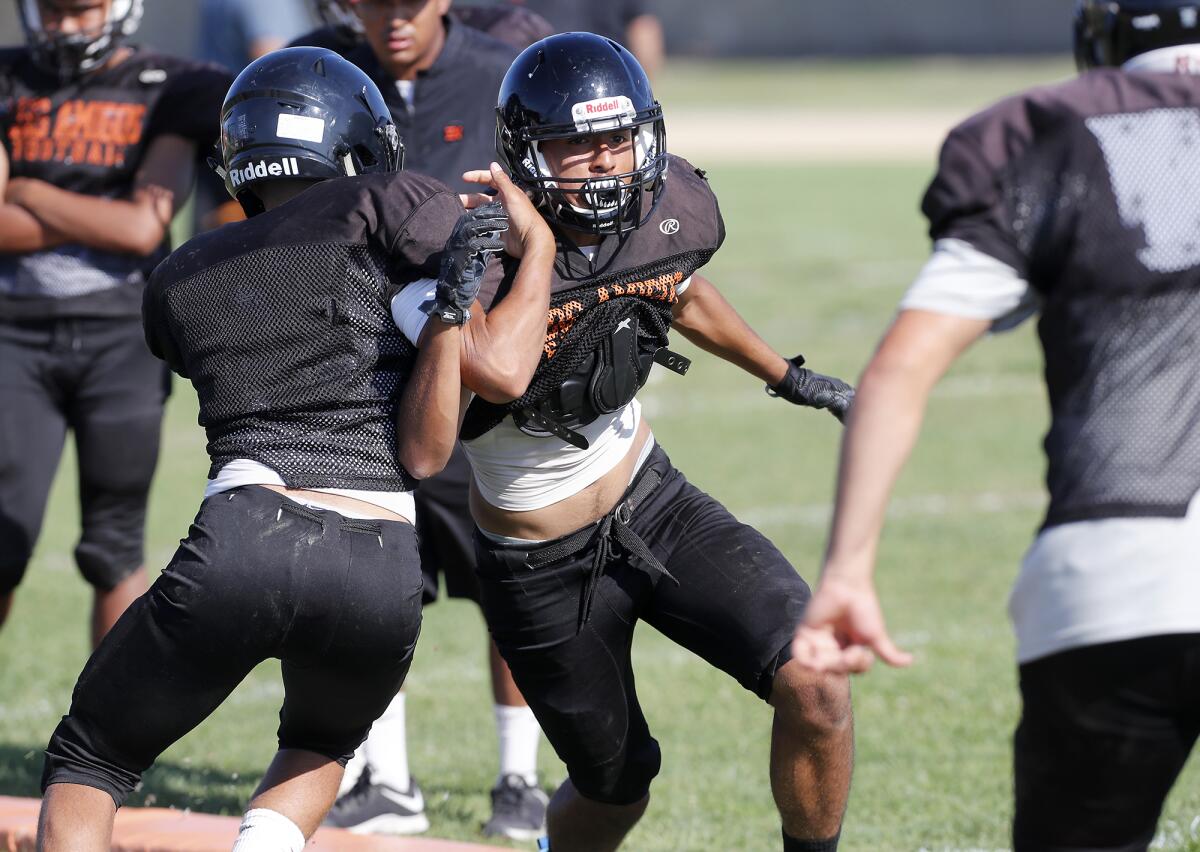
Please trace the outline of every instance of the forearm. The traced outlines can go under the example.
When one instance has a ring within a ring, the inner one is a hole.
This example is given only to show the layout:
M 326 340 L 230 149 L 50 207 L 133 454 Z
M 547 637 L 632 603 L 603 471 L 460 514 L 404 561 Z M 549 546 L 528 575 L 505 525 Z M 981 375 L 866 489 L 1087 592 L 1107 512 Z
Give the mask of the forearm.
M 524 393 L 540 360 L 544 346 L 555 248 L 551 241 L 537 243 L 525 250 L 520 266 L 510 290 L 492 310 L 472 320 L 463 337 L 463 383 L 486 400 L 499 403 L 510 401 Z
M 397 452 L 400 462 L 408 472 L 418 479 L 424 479 L 437 473 L 446 465 L 457 439 L 461 392 L 460 363 L 461 331 L 459 327 L 431 320 L 420 338 L 420 347 L 414 368 L 403 390 L 396 414 L 398 441 Z
M 700 348 L 737 366 L 770 385 L 778 384 L 787 374 L 789 364 L 753 330 L 710 282 L 695 275 L 692 282 L 676 310 L 673 324 L 690 341 Z
M 27 210 L 17 205 L 9 204 L 0 204 L 0 253 L 15 254 L 23 254 L 40 251 L 56 247 L 64 242 L 63 236 L 40 221 Z
M 661 22 L 654 14 L 640 15 L 629 22 L 626 29 L 628 47 L 651 79 L 655 79 L 661 71 L 664 61 L 664 36 Z
M 856 580 L 871 576 L 891 490 L 918 437 L 927 402 L 934 385 L 963 350 L 988 329 L 988 322 L 917 311 L 903 311 L 885 336 L 862 377 L 842 445 L 834 516 L 825 561 L 825 571 Z
M 145 256 L 155 251 L 164 239 L 171 215 L 150 199 L 129 201 L 103 198 L 71 192 L 39 181 L 24 193 L 19 203 L 47 229 L 62 234 L 66 240 L 110 252 Z

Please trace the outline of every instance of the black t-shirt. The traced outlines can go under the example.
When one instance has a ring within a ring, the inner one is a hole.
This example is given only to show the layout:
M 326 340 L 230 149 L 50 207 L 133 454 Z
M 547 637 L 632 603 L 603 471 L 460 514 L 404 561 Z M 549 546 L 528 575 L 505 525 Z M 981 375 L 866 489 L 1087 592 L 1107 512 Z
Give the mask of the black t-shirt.
M 448 17 L 442 20 L 447 29 L 443 50 L 430 68 L 416 76 L 411 105 L 404 100 L 390 74 L 382 67 L 366 41 L 347 49 L 336 33 L 321 29 L 300 38 L 294 44 L 316 43 L 336 50 L 342 43 L 345 57 L 369 74 L 381 90 L 405 146 L 405 169 L 427 174 L 462 192 L 478 189 L 460 180 L 464 171 L 486 168 L 495 158 L 495 110 L 500 84 L 518 50 Z
M 329 179 L 315 184 L 282 207 L 198 236 L 174 252 L 155 270 L 145 291 L 143 318 L 149 349 L 196 386 L 214 474 L 234 458 L 253 459 L 277 471 L 289 486 L 399 490 L 413 486 L 395 458 L 394 409 L 416 353 L 391 318 L 389 296 L 414 280 L 437 276 L 442 249 L 462 211 L 456 196 L 440 183 L 412 172 Z
M 34 64 L 25 49 L 0 51 L 0 132 L 10 163 L 10 177 L 39 179 L 73 192 L 114 199 L 128 197 L 149 145 L 161 135 L 178 135 L 196 143 L 199 151 L 207 153 L 219 133 L 219 110 L 232 78 L 224 69 L 138 49 L 115 66 L 98 70 L 66 85 Z M 112 253 L 77 245 L 65 245 L 49 251 L 20 255 L 0 255 L 0 317 L 137 316 L 145 274 L 162 255 L 148 258 Z
M 1194 378 L 1200 353 L 1200 76 L 1100 70 L 1006 100 L 952 130 L 943 147 L 939 169 L 922 203 L 934 239 L 956 238 L 1014 268 L 1042 297 L 1039 326 L 1053 420 L 1045 442 L 1051 503 L 1046 524 L 1105 517 L 1182 515 L 1200 485 L 1200 385 Z

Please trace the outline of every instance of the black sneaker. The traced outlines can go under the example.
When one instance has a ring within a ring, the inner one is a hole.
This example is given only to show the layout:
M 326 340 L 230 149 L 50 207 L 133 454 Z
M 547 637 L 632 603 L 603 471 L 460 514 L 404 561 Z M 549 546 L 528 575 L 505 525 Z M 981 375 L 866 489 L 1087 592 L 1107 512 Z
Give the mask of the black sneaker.
M 345 829 L 355 834 L 408 835 L 426 832 L 429 827 L 423 795 L 415 779 L 411 779 L 408 791 L 399 791 L 386 785 L 373 782 L 365 771 L 353 788 L 336 800 L 322 824 L 326 826 Z
M 548 802 L 548 795 L 537 786 L 529 784 L 521 775 L 510 774 L 502 777 L 496 787 L 491 790 L 492 808 L 492 817 L 483 827 L 483 834 L 491 836 L 501 836 L 514 840 L 524 841 L 537 839 L 545 833 L 545 819 Z

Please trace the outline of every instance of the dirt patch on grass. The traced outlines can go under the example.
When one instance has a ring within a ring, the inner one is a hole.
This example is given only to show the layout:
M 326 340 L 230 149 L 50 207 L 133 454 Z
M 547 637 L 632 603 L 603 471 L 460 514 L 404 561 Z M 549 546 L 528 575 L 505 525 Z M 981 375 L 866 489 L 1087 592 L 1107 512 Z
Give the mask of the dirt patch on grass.
M 771 114 L 753 110 L 682 110 L 668 113 L 668 148 L 699 164 L 712 162 L 769 163 L 842 162 L 886 163 L 934 163 L 941 144 L 947 132 L 966 116 L 960 111 L 875 111 L 805 110 Z

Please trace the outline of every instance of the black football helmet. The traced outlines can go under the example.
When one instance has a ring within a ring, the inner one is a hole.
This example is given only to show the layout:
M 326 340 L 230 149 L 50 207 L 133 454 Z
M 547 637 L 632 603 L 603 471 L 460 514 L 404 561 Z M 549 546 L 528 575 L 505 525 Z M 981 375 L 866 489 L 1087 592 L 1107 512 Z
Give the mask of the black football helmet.
M 1200 43 L 1200 0 L 1075 0 L 1074 25 L 1076 63 L 1080 70 L 1106 66 L 1115 67 L 1138 55 L 1155 49 L 1183 44 Z
M 641 226 L 650 217 L 661 196 L 668 168 L 663 110 L 653 96 L 647 75 L 633 55 L 618 43 L 591 33 L 571 32 L 551 36 L 528 47 L 514 61 L 502 82 L 497 109 L 497 150 L 500 161 L 517 184 L 532 192 L 534 201 L 548 220 L 573 229 L 604 235 L 624 233 Z M 629 127 L 634 141 L 635 170 L 601 179 L 563 181 L 551 173 L 539 147 L 545 140 L 573 138 L 616 129 Z
M 272 180 L 319 180 L 341 176 L 397 171 L 403 167 L 403 146 L 383 97 L 371 79 L 356 66 L 329 50 L 312 47 L 292 47 L 272 52 L 251 63 L 234 81 L 221 108 L 220 173 L 231 196 L 238 200 L 249 217 L 264 210 L 255 188 Z
M 37 0 L 16 0 L 27 43 L 38 66 L 66 81 L 76 78 L 103 65 L 124 39 L 135 33 L 141 21 L 143 10 L 143 0 L 110 0 L 104 23 L 99 30 L 85 33 L 66 33 L 49 30 L 44 26 L 41 6 Z

